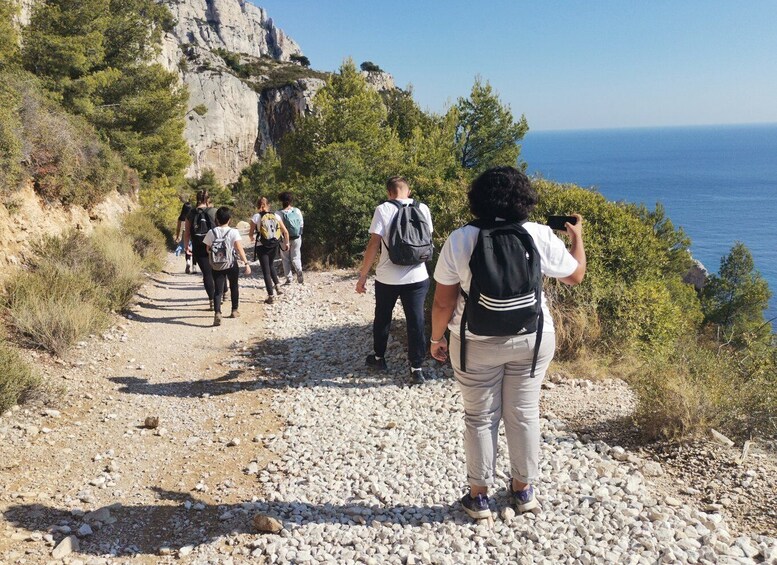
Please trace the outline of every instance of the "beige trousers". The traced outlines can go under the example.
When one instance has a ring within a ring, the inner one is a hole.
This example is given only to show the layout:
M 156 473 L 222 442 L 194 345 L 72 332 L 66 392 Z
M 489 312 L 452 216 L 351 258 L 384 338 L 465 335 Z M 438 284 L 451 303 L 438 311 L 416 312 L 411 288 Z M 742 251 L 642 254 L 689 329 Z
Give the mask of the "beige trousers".
M 465 412 L 465 431 L 464 438 L 468 481 L 471 486 L 492 486 L 495 478 L 499 421 L 504 420 L 512 477 L 524 483 L 533 483 L 538 477 L 540 442 L 539 404 L 541 385 L 555 350 L 555 333 L 543 333 L 534 378 L 530 376 L 535 340 L 535 335 L 511 337 L 495 337 L 484 340 L 466 340 L 466 372 L 460 371 L 460 339 L 452 333 L 449 351 L 456 378 L 460 386 Z

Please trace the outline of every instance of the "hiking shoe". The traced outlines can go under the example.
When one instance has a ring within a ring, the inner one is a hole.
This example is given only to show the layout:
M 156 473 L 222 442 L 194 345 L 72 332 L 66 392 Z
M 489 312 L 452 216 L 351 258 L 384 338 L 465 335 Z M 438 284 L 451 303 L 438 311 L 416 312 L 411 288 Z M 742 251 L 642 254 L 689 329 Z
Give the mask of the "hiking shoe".
M 479 494 L 473 498 L 468 492 L 461 500 L 462 507 L 469 516 L 474 519 L 477 520 L 488 518 L 492 515 L 489 506 L 489 499 L 487 495 Z
M 276 294 L 279 295 L 283 294 L 283 293 L 280 288 L 280 286 L 276 284 L 275 287 Z
M 304 282 L 304 279 L 302 271 L 297 274 L 297 282 L 301 284 L 305 283 Z
M 512 479 L 509 486 L 511 499 L 515 505 L 516 509 L 519 513 L 526 512 L 534 509 L 539 506 L 535 496 L 534 486 L 530 485 L 526 489 L 518 491 L 514 491 L 512 487 Z
M 220 326 L 221 324 L 221 315 L 220 313 L 216 313 L 214 316 L 213 326 Z
M 240 316 L 240 314 L 238 310 L 232 310 L 231 315 L 230 313 L 230 318 L 239 318 Z
M 385 358 L 381 357 L 382 358 L 378 358 L 373 354 L 369 354 L 366 359 L 366 365 L 371 368 L 385 371 L 387 368 L 387 364 Z
M 410 373 L 410 384 L 418 385 L 425 384 L 426 380 L 423 369 L 421 368 L 411 368 Z
M 274 302 L 274 297 L 275 296 L 271 295 L 264 301 L 267 304 L 273 304 Z

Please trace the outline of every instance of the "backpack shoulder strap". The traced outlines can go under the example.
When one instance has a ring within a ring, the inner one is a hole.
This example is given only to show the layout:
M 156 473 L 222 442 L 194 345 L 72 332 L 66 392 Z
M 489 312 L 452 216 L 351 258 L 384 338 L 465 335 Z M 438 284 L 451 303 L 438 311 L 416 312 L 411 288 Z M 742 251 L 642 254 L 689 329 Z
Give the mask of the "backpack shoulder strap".
M 392 204 L 397 207 L 398 210 L 404 207 L 403 206 L 399 201 L 392 199 L 389 200 L 387 200 L 384 202 Z

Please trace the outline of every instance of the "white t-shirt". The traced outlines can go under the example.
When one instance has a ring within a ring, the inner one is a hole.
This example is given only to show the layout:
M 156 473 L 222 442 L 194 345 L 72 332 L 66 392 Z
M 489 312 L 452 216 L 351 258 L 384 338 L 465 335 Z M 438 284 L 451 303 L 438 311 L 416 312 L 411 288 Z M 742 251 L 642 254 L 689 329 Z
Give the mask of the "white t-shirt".
M 236 241 L 241 241 L 241 236 L 239 230 L 226 226 L 219 226 L 210 230 L 206 235 L 203 241 L 206 246 L 210 247 L 217 237 L 216 231 L 220 237 L 224 233 L 225 242 L 228 249 L 232 249 L 236 255 L 235 245 L 234 247 Z
M 397 265 L 391 262 L 386 248 L 390 229 L 393 218 L 398 213 L 398 209 L 395 205 L 385 201 L 375 209 L 369 233 L 381 236 L 382 242 L 376 273 L 376 280 L 384 284 L 397 285 L 410 284 L 427 280 L 429 276 L 425 263 L 407 266 L 403 265 Z M 430 212 L 426 204 L 420 203 L 419 207 L 422 213 L 426 218 L 432 232 L 432 221 Z M 396 200 L 403 204 L 409 204 L 413 202 L 412 198 Z
M 436 282 L 447 285 L 460 284 L 462 289 L 468 294 L 472 276 L 469 267 L 469 262 L 477 241 L 479 228 L 467 225 L 454 231 L 445 242 L 437 263 L 434 276 Z M 555 278 L 564 278 L 574 273 L 578 266 L 578 262 L 570 253 L 563 242 L 548 226 L 531 222 L 526 222 L 523 226 L 532 237 L 539 253 L 541 270 L 544 275 Z M 464 298 L 460 295 L 452 318 L 448 326 L 452 333 L 459 335 L 461 319 L 464 306 Z M 544 292 L 542 292 L 542 307 L 544 319 L 543 332 L 554 333 L 554 327 Z M 474 335 L 467 332 L 467 339 L 487 339 L 487 337 Z

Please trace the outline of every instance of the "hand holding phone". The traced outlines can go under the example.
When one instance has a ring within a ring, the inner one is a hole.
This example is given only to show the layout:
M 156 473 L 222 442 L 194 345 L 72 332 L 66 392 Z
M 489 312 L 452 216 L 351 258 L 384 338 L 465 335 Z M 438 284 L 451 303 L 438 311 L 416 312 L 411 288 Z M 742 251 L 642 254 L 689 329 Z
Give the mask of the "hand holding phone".
M 547 225 L 552 229 L 560 231 L 566 231 L 566 222 L 576 226 L 577 220 L 577 216 L 550 215 L 547 219 Z

